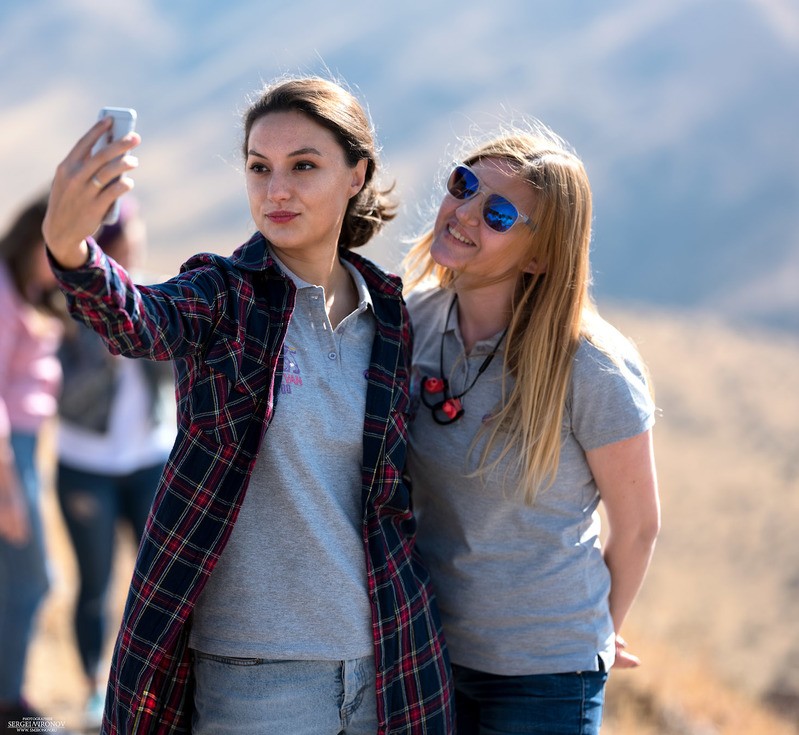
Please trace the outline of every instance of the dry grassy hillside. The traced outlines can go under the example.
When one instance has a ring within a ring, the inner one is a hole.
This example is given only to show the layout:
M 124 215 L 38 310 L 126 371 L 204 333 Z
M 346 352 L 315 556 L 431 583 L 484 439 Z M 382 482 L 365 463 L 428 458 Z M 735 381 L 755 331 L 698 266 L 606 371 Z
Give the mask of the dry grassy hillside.
M 629 623 L 643 639 L 664 643 L 673 654 L 668 666 L 679 665 L 683 654 L 689 663 L 701 661 L 723 682 L 782 711 L 793 722 L 799 722 L 799 628 L 796 612 L 799 607 L 799 394 L 799 340 L 786 334 L 740 331 L 712 319 L 688 315 L 678 318 L 653 311 L 607 313 L 635 341 L 651 368 L 661 414 L 655 431 L 663 507 L 663 528 L 651 571 Z M 742 729 L 729 732 L 762 732 Z
M 642 655 L 645 665 L 636 671 L 613 673 L 609 688 L 605 735 L 793 735 L 799 731 L 789 723 L 799 721 L 799 624 L 799 560 L 796 549 L 799 527 L 799 340 L 780 335 L 741 332 L 711 319 L 643 311 L 605 311 L 608 316 L 638 344 L 652 371 L 662 414 L 655 429 L 663 503 L 663 529 L 651 573 L 625 631 L 632 650 Z M 45 497 L 50 546 L 58 577 L 42 615 L 28 675 L 30 697 L 48 714 L 73 722 L 83 695 L 68 620 L 74 588 L 74 567 L 50 490 Z M 128 578 L 131 560 L 129 542 L 117 562 L 120 571 L 119 598 Z M 767 710 L 763 702 L 783 707 L 784 720 Z

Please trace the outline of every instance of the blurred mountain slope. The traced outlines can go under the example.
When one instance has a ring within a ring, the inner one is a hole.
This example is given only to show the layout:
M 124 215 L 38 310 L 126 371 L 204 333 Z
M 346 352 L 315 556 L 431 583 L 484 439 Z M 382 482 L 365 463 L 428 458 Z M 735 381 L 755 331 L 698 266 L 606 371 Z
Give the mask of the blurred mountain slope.
M 735 329 L 716 319 L 690 313 L 659 312 L 643 309 L 607 312 L 622 331 L 634 339 L 650 367 L 661 414 L 654 429 L 663 511 L 663 526 L 652 567 L 629 621 L 638 635 L 664 642 L 692 658 L 708 662 L 722 680 L 780 709 L 799 722 L 799 626 L 796 621 L 799 597 L 799 405 L 799 339 L 775 332 Z
M 358 0 L 334 8 L 321 0 L 303 0 L 289 5 L 247 0 L 230 3 L 148 0 L 120 5 L 91 0 L 27 1 L 0 5 L 0 160 L 0 221 L 5 222 L 22 197 L 48 184 L 56 164 L 105 104 L 136 106 L 143 137 L 136 189 L 151 223 L 151 258 L 166 271 L 197 250 L 231 251 L 251 230 L 239 168 L 239 115 L 249 93 L 281 72 L 329 73 L 344 78 L 369 105 L 382 142 L 388 179 L 397 179 L 403 214 L 367 252 L 388 267 L 397 268 L 408 235 L 417 230 L 438 190 L 432 184 L 453 151 L 454 137 L 515 114 L 539 116 L 572 143 L 586 162 L 595 190 L 595 269 L 598 295 L 664 305 L 701 306 L 737 318 L 799 330 L 799 141 L 794 130 L 799 114 L 799 7 L 789 0 L 674 0 L 668 3 L 639 3 L 627 0 L 590 4 L 574 0 L 551 4 L 509 0 L 491 5 L 473 1 L 452 6 L 415 0 L 378 6 Z

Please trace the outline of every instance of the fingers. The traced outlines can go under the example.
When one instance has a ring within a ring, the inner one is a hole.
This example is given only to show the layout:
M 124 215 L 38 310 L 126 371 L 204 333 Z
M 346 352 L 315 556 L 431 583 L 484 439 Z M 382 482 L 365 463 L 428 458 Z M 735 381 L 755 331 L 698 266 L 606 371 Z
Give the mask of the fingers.
M 118 158 L 114 158 L 110 161 L 96 169 L 94 173 L 90 175 L 88 182 L 98 192 L 104 192 L 116 183 L 115 179 L 123 177 L 125 184 L 128 188 L 121 192 L 124 193 L 135 185 L 133 180 L 123 175 L 138 167 L 138 159 L 134 156 L 128 154 Z
M 100 120 L 96 123 L 81 137 L 67 156 L 65 160 L 69 161 L 72 160 L 79 161 L 87 158 L 90 154 L 94 146 L 107 131 L 111 128 L 113 121 L 109 116 Z
M 636 656 L 626 651 L 617 652 L 617 654 L 613 668 L 624 669 L 636 668 L 641 665 L 641 660 Z
M 626 650 L 627 644 L 625 640 L 620 635 L 616 635 L 615 645 L 616 653 L 614 668 L 625 669 L 634 668 L 641 665 L 641 660 L 636 656 Z
M 130 170 L 138 164 L 135 156 L 128 155 L 129 151 L 140 143 L 140 137 L 135 133 L 131 133 L 117 141 L 112 142 L 95 153 L 86 161 L 85 170 L 88 175 L 88 181 L 93 176 L 97 176 L 100 181 L 106 181 L 125 171 Z M 125 165 L 114 168 L 114 164 L 126 158 Z M 105 179 L 98 174 L 105 169 L 107 175 Z
M 124 175 L 138 166 L 138 158 L 127 153 L 141 142 L 140 135 L 132 133 L 94 152 L 96 143 L 108 132 L 112 122 L 109 117 L 95 123 L 86 134 L 84 134 L 57 168 L 50 194 L 48 207 L 43 226 L 45 241 L 56 260 L 65 268 L 75 268 L 85 263 L 87 255 L 85 239 L 98 229 L 106 213 L 116 199 L 132 189 L 134 185 L 133 179 Z
M 58 167 L 56 176 L 65 179 L 75 179 L 90 182 L 95 175 L 102 182 L 103 178 L 97 175 L 100 170 L 111 162 L 124 156 L 129 151 L 140 143 L 140 136 L 134 132 L 95 151 L 95 147 L 105 134 L 107 135 L 113 124 L 112 118 L 106 117 L 94 124 L 79 140 Z M 115 170 L 109 170 L 106 182 L 134 166 L 123 166 Z

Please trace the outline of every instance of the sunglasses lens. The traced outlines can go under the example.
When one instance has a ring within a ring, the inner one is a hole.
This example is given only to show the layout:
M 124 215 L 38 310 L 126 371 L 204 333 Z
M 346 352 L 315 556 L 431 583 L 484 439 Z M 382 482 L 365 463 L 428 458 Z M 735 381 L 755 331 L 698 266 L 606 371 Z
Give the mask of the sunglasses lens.
M 454 197 L 461 200 L 469 199 L 475 196 L 479 189 L 479 181 L 473 172 L 463 166 L 458 166 L 452 171 L 447 184 L 447 191 Z
M 483 216 L 486 223 L 489 227 L 497 232 L 503 233 L 508 231 L 514 224 L 519 216 L 516 207 L 509 201 L 503 197 L 492 193 L 486 200 L 483 210 Z

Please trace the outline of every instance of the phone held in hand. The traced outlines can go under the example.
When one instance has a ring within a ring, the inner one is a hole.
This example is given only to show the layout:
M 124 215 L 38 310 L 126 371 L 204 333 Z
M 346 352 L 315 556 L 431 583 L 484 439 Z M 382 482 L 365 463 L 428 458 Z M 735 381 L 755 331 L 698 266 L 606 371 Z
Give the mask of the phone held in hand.
M 109 116 L 113 118 L 113 124 L 103 137 L 93 146 L 92 155 L 98 152 L 111 143 L 134 131 L 136 122 L 137 114 L 134 109 L 117 107 L 104 107 L 99 112 L 98 121 Z M 115 224 L 119 217 L 120 205 L 119 198 L 114 203 L 109 209 L 103 220 L 104 224 Z M 119 179 L 113 179 L 110 183 L 113 183 Z

